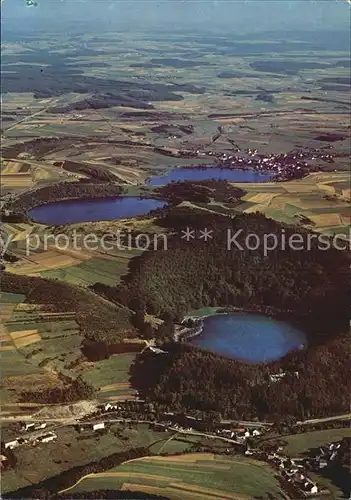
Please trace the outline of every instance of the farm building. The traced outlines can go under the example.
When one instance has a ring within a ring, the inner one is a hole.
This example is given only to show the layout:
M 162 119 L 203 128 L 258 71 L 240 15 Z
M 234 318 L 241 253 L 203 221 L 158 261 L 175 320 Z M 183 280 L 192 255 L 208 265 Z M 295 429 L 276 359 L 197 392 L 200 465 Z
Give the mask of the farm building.
M 105 424 L 104 422 L 100 422 L 92 425 L 94 426 L 92 427 L 93 431 L 100 430 L 100 429 L 104 429 L 105 428 Z

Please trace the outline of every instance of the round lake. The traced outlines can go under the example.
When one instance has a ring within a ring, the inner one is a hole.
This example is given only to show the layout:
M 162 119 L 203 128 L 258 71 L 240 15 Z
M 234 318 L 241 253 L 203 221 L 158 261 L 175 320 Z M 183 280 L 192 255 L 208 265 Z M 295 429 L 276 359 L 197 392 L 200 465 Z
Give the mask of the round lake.
M 202 333 L 188 341 L 194 345 L 213 352 L 230 358 L 255 364 L 273 361 L 281 358 L 289 352 L 300 348 L 307 343 L 306 334 L 289 324 L 263 315 L 247 313 L 232 313 L 223 315 L 214 315 L 204 319 L 204 327 Z
M 49 225 L 57 225 L 84 222 L 90 222 L 128 218 L 143 215 L 155 209 L 164 207 L 167 203 L 163 201 L 154 199 L 142 199 L 135 197 L 116 197 L 112 198 L 86 199 L 61 201 L 38 206 L 29 211 L 29 215 L 38 222 Z
M 148 183 L 152 185 L 163 185 L 173 181 L 201 181 L 213 179 L 220 180 L 224 180 L 234 182 L 260 182 L 269 181 L 272 177 L 272 175 L 268 173 L 261 173 L 254 170 L 247 170 L 226 168 L 210 167 L 199 168 L 193 167 L 182 167 L 178 168 L 175 168 L 163 175 L 153 176 L 148 179 Z

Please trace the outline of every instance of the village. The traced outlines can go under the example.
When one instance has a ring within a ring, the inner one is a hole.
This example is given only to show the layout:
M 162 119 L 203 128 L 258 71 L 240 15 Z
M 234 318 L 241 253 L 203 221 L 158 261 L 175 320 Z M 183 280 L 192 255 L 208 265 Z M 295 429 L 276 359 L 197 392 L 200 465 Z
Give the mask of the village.
M 166 156 L 185 158 L 204 158 L 211 157 L 215 159 L 212 164 L 215 163 L 218 168 L 229 168 L 247 170 L 253 170 L 259 173 L 266 174 L 272 174 L 272 181 L 282 181 L 300 178 L 311 172 L 321 170 L 314 161 L 321 160 L 328 164 L 333 164 L 337 155 L 328 151 L 334 147 L 330 144 L 321 148 L 317 148 L 302 150 L 297 149 L 288 153 L 266 153 L 268 154 L 259 153 L 257 149 L 248 148 L 242 151 L 237 144 L 232 143 L 235 148 L 235 154 L 224 153 L 216 151 L 213 149 L 202 150 L 198 149 L 194 150 L 178 150 L 166 148 L 155 148 L 156 151 Z M 192 165 L 198 168 L 205 168 L 212 165 Z
M 311 472 L 315 474 L 337 461 L 339 453 L 347 440 L 347 438 L 340 442 L 327 443 L 319 449 L 317 454 L 313 456 L 304 456 L 290 457 L 284 454 L 284 447 L 278 444 L 270 443 L 270 439 L 274 436 L 274 426 L 268 423 L 256 422 L 213 421 L 205 416 L 181 415 L 174 412 L 157 413 L 153 404 L 142 399 L 132 400 L 111 401 L 97 405 L 95 413 L 88 415 L 81 419 L 61 424 L 50 422 L 21 422 L 20 436 L 2 443 L 1 449 L 1 468 L 4 472 L 11 464 L 11 452 L 21 446 L 43 446 L 58 439 L 58 435 L 55 429 L 66 426 L 73 426 L 78 433 L 89 436 L 93 434 L 102 435 L 109 432 L 110 426 L 116 422 L 136 426 L 147 423 L 151 429 L 182 435 L 202 436 L 211 439 L 214 443 L 219 440 L 226 442 L 225 454 L 230 455 L 241 455 L 265 462 L 273 468 L 282 486 L 291 498 L 305 498 L 330 494 L 328 490 L 322 487 L 310 476 Z M 202 451 L 212 451 L 207 445 Z

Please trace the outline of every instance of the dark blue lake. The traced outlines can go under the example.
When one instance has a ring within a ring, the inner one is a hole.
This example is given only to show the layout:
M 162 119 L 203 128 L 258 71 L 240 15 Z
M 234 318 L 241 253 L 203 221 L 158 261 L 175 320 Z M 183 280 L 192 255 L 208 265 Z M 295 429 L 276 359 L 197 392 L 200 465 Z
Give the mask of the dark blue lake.
M 277 360 L 293 350 L 299 349 L 307 343 L 306 334 L 289 324 L 263 315 L 247 313 L 233 313 L 231 314 L 210 316 L 204 319 L 204 328 L 201 334 L 189 340 L 192 344 L 224 356 L 254 364 Z
M 269 181 L 272 177 L 272 175 L 267 173 L 260 173 L 254 170 L 246 170 L 225 168 L 211 167 L 200 168 L 192 167 L 182 167 L 178 168 L 175 168 L 163 175 L 153 176 L 148 179 L 148 183 L 152 185 L 162 185 L 174 181 L 201 181 L 213 179 L 220 180 L 224 180 L 234 182 L 260 182 Z
M 128 218 L 146 214 L 152 210 L 165 206 L 167 203 L 163 201 L 154 199 L 140 199 L 136 197 L 116 197 L 114 198 L 86 199 L 61 201 L 39 206 L 34 208 L 29 211 L 29 215 L 38 222 L 49 225 L 57 225 L 84 222 L 90 222 Z

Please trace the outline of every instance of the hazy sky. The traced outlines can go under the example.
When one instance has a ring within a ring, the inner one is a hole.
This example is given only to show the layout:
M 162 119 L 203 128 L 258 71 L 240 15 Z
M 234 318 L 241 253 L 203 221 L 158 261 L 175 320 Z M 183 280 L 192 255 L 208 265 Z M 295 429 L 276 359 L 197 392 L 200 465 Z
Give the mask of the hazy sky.
M 351 7 L 343 0 L 249 0 L 245 1 L 237 0 L 95 0 L 37 0 L 38 6 L 27 7 L 26 0 L 2 0 L 2 18 L 3 28 L 17 28 L 21 33 L 38 28 L 45 29 L 69 30 L 75 25 L 81 27 L 95 26 L 96 30 L 102 31 L 132 25 L 134 30 L 145 30 L 164 27 L 178 29 L 190 29 L 223 30 L 235 32 L 245 32 L 270 30 L 327 29 L 349 29 Z

